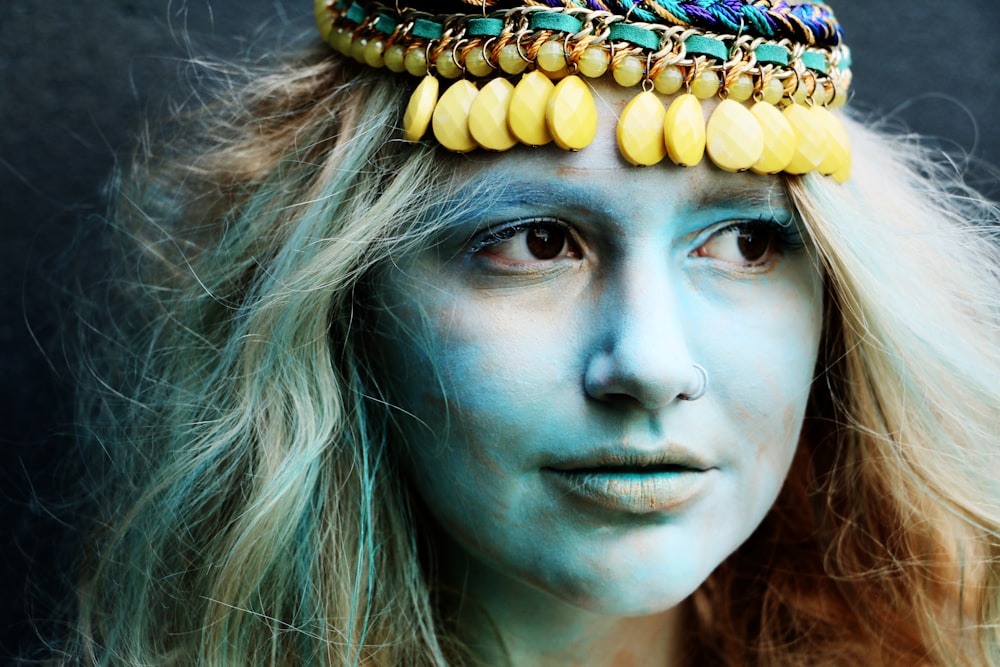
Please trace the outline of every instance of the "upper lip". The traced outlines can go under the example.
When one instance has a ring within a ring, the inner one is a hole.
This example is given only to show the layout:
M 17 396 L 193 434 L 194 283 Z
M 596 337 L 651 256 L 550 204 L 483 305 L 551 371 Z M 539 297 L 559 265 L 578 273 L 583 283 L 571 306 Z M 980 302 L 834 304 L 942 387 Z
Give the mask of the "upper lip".
M 660 472 L 666 470 L 679 468 L 699 472 L 710 470 L 715 467 L 693 452 L 676 446 L 670 446 L 663 449 L 651 451 L 643 451 L 612 449 L 586 453 L 582 456 L 565 458 L 556 460 L 542 467 L 559 472 L 576 473 L 603 471 L 610 472 L 617 470 L 633 472 L 641 472 L 646 468 L 650 472 Z

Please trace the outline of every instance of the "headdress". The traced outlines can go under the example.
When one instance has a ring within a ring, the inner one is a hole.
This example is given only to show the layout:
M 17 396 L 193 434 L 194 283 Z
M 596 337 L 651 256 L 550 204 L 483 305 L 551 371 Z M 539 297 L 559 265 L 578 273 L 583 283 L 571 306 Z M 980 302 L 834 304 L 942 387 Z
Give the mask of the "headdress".
M 784 0 L 457 0 L 446 2 L 408 0 L 391 5 L 347 0 L 315 0 L 316 18 L 323 38 L 341 53 L 369 66 L 423 78 L 411 97 L 403 119 L 403 139 L 420 142 L 430 127 L 438 142 L 452 151 L 506 150 L 517 144 L 541 145 L 553 142 L 567 150 L 581 150 L 595 138 L 598 111 L 585 79 L 611 75 L 620 86 L 639 88 L 618 119 L 617 139 L 621 155 L 635 165 L 653 165 L 668 157 L 681 166 L 697 165 L 706 153 L 723 170 L 802 174 L 817 170 L 842 182 L 850 174 L 850 149 L 844 126 L 829 110 L 845 103 L 850 82 L 850 54 L 833 13 L 823 2 Z M 721 98 L 706 121 L 700 100 Z M 667 105 L 660 96 L 674 96 Z

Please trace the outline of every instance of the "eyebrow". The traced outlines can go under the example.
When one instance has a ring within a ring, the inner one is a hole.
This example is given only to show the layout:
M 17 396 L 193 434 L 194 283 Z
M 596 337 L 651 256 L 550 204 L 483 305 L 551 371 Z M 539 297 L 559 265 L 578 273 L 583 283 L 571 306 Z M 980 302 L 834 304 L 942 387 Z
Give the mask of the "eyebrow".
M 775 209 L 791 209 L 791 201 L 781 183 L 772 181 L 769 187 L 750 187 L 728 188 L 720 190 L 711 189 L 703 191 L 699 197 L 695 200 L 694 205 L 700 208 L 716 207 L 721 208 L 734 208 L 747 207 Z
M 498 193 L 496 202 L 510 205 L 548 203 L 560 206 L 572 206 L 600 211 L 609 210 L 610 206 L 607 197 L 598 190 L 582 185 L 560 181 L 522 181 L 515 178 L 507 180 L 507 189 Z
M 493 205 L 501 204 L 512 205 L 546 202 L 557 205 L 573 205 L 596 211 L 609 210 L 609 199 L 599 189 L 567 181 L 549 182 L 523 181 L 515 177 L 507 179 L 507 185 L 503 190 L 494 194 Z M 783 183 L 779 181 L 769 181 L 766 185 L 730 186 L 719 188 L 706 187 L 696 192 L 691 204 L 695 209 L 716 208 L 765 208 L 769 210 L 792 210 L 791 199 L 786 192 Z
M 559 207 L 569 207 L 613 215 L 614 199 L 607 196 L 601 189 L 592 187 L 585 183 L 581 184 L 559 180 L 533 181 L 519 179 L 515 174 L 509 174 L 496 182 L 504 182 L 504 188 L 493 190 L 487 198 L 482 196 L 482 183 L 468 184 L 460 189 L 460 195 L 471 195 L 479 204 L 475 207 L 484 212 L 494 207 L 547 204 Z M 693 193 L 694 197 L 688 206 L 694 209 L 735 209 L 754 208 L 792 212 L 793 206 L 782 181 L 770 180 L 758 184 L 717 187 L 706 187 Z

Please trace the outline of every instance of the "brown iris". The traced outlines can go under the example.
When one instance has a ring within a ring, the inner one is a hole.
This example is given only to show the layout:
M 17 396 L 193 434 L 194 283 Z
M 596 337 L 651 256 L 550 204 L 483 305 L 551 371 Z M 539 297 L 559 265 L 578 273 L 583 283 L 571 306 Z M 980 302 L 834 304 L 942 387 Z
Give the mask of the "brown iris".
M 540 260 L 552 259 L 560 255 L 566 246 L 566 232 L 556 227 L 537 227 L 527 230 L 526 242 L 527 247 L 532 256 Z
M 759 260 L 767 254 L 771 247 L 773 238 L 773 234 L 770 230 L 750 227 L 740 230 L 737 242 L 740 254 L 749 262 L 754 262 Z

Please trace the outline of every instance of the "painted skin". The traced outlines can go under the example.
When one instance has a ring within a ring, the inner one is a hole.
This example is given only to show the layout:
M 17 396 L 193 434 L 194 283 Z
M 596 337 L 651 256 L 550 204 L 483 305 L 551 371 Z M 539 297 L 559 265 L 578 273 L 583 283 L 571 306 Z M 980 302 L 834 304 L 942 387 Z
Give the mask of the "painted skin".
M 443 583 L 466 591 L 464 635 L 488 664 L 497 664 L 504 653 L 517 665 L 662 665 L 677 649 L 684 600 L 755 530 L 775 499 L 795 452 L 815 365 L 822 322 L 822 276 L 777 177 L 726 173 L 708 166 L 636 168 L 624 165 L 615 148 L 614 118 L 635 92 L 597 81 L 603 125 L 594 144 L 577 154 L 552 148 L 459 158 L 469 184 L 502 184 L 476 214 L 462 220 L 431 247 L 399 259 L 381 289 L 387 307 L 379 321 L 379 347 L 398 420 L 407 475 L 440 531 Z M 696 361 L 709 373 L 707 393 L 696 401 L 681 400 L 700 386 Z

